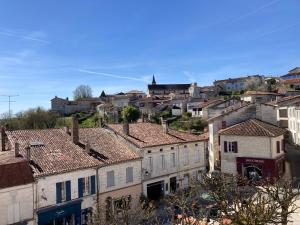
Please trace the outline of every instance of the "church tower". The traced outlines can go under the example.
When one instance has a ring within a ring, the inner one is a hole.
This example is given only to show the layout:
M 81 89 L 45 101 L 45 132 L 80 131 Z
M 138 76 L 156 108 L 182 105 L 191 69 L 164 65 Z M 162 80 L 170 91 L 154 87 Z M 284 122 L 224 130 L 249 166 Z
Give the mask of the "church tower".
M 153 74 L 152 85 L 156 85 L 156 81 L 154 76 Z

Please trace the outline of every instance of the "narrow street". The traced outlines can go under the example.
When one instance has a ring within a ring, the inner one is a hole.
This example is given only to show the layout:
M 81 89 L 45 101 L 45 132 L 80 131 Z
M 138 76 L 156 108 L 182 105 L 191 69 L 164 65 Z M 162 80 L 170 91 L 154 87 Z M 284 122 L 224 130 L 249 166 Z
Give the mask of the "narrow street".
M 293 177 L 295 179 L 299 181 L 298 183 L 297 181 L 298 185 L 300 181 L 300 149 L 298 149 L 294 146 L 290 144 L 287 144 L 286 149 L 287 149 L 286 156 L 286 177 L 289 178 Z M 289 224 L 294 225 L 299 225 L 300 223 L 300 209 L 298 209 L 298 211 L 292 215 L 293 216 L 289 219 L 294 222 L 290 222 Z M 298 199 L 297 204 L 300 208 L 300 200 L 299 201 Z

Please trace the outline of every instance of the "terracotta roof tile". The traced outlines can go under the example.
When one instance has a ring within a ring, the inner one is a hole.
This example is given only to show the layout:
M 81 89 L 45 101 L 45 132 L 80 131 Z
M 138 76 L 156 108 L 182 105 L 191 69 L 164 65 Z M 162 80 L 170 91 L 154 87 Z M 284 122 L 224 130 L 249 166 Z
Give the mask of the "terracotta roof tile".
M 104 164 L 109 164 L 127 161 L 137 159 L 141 157 L 129 148 L 128 144 L 124 141 L 119 138 L 112 132 L 106 129 L 102 128 L 85 128 L 79 130 L 80 138 L 80 142 L 85 144 L 88 142 L 92 150 L 98 153 L 97 155 L 99 156 Z
M 289 96 L 282 98 L 278 99 L 277 101 L 273 101 L 265 103 L 262 104 L 273 106 L 283 106 L 295 101 L 300 101 L 300 95 L 295 95 L 297 96 Z
M 219 130 L 219 134 L 224 135 L 247 136 L 259 136 L 276 137 L 282 135 L 287 132 L 286 131 L 286 130 L 265 122 L 255 119 L 249 119 L 249 120 L 242 122 L 227 128 L 220 131 Z
M 13 143 L 18 142 L 20 145 L 20 153 L 24 158 L 26 155 L 26 151 L 25 149 L 29 142 L 39 142 L 43 144 L 39 145 L 31 146 L 31 166 L 34 172 L 35 176 L 51 175 L 52 174 L 67 172 L 74 170 L 93 167 L 99 165 L 99 161 L 94 158 L 90 156 L 80 147 L 72 143 L 71 138 L 63 129 L 45 129 L 43 130 L 25 130 L 7 131 L 8 139 Z
M 156 124 L 152 123 L 134 123 L 129 125 L 129 137 L 123 133 L 123 124 L 112 124 L 108 125 L 110 128 L 137 146 L 143 148 L 153 146 L 165 145 L 181 143 L 201 141 L 208 139 L 208 134 L 197 135 L 181 132 L 179 132 L 169 128 L 168 133 L 165 133 L 161 125 Z
M 300 82 L 300 78 L 294 78 L 285 80 L 284 81 L 283 83 L 286 84 L 299 84 Z

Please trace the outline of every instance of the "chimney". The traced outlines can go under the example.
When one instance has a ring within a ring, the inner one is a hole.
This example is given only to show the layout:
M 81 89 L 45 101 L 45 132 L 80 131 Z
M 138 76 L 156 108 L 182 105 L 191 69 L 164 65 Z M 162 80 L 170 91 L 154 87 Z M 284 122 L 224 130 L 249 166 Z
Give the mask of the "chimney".
M 72 120 L 71 133 L 72 140 L 74 144 L 78 144 L 79 142 L 79 129 L 78 118 L 76 116 L 72 116 Z
M 123 131 L 125 135 L 129 135 L 129 124 L 127 120 L 124 120 L 123 125 Z
M 89 143 L 88 140 L 85 146 L 85 150 L 87 154 L 88 153 L 89 155 L 90 151 L 91 148 Z
M 29 162 L 31 159 L 31 151 L 30 144 L 28 143 L 25 149 L 26 151 L 26 157 Z
M 70 127 L 66 126 L 64 127 L 64 131 L 68 134 L 70 134 L 69 128 Z
M 4 148 L 6 147 L 5 140 L 6 138 L 5 129 L 2 125 L 1 130 L 1 150 L 3 151 L 7 150 Z
M 141 115 L 142 122 L 144 123 L 145 121 L 145 116 L 143 112 Z
M 163 128 L 164 132 L 164 133 L 168 133 L 168 126 L 167 121 L 162 118 L 164 117 L 160 117 L 161 119 L 161 124 Z
M 104 125 L 103 118 L 101 117 L 99 117 L 99 126 L 101 129 Z
M 19 157 L 20 156 L 19 153 L 19 143 L 17 142 L 16 141 L 14 146 L 15 152 L 15 157 Z

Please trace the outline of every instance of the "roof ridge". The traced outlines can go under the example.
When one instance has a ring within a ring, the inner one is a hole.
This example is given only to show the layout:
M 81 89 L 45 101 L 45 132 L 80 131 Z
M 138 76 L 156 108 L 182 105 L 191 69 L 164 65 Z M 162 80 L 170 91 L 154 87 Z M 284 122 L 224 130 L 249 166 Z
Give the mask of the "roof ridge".
M 263 123 L 265 122 L 255 119 L 257 118 L 251 118 L 253 119 L 249 119 L 252 121 L 261 128 L 266 131 L 271 135 L 274 136 L 275 134 L 271 132 L 260 124 L 260 122 L 264 122 Z M 270 125 L 267 123 L 266 123 L 266 124 Z

